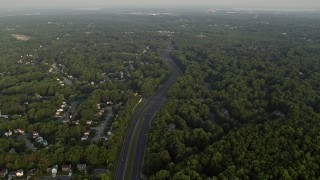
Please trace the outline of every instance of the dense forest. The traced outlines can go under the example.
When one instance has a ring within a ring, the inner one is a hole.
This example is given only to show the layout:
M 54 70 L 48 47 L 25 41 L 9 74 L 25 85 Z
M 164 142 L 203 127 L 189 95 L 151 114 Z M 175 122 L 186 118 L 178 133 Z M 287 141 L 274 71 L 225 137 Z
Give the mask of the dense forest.
M 320 73 L 320 56 L 319 15 L 311 13 L 262 12 L 258 13 L 240 12 L 219 12 L 186 16 L 180 21 L 183 21 L 181 33 L 176 35 L 172 39 L 175 49 L 171 54 L 183 70 L 184 74 L 170 90 L 168 99 L 155 118 L 149 138 L 145 163 L 144 172 L 151 179 L 315 179 L 320 176 L 320 146 L 319 142 L 320 116 Z

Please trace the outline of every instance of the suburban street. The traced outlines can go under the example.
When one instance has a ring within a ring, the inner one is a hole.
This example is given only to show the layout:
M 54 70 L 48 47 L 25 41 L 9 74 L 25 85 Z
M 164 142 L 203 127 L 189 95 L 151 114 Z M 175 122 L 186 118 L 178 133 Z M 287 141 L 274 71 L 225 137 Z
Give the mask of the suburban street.
M 178 76 L 183 73 L 170 57 L 169 54 L 172 49 L 172 45 L 170 43 L 164 56 L 166 61 L 170 68 L 171 72 L 170 76 L 166 82 L 159 87 L 155 94 L 144 101 L 144 103 L 139 111 L 135 113 L 128 128 L 120 154 L 118 164 L 114 178 L 114 179 L 119 180 L 125 179 L 129 178 L 134 180 L 141 179 L 145 148 L 148 133 L 149 133 L 151 123 L 153 118 L 165 100 L 167 94 L 169 89 L 173 84 Z M 137 144 L 131 150 L 131 144 Z M 139 130 L 138 126 L 139 124 L 143 124 Z M 138 140 L 133 138 L 138 135 Z M 129 159 L 133 159 L 133 161 L 129 161 Z M 127 175 L 129 177 L 124 177 Z
M 70 119 L 70 115 L 72 115 L 74 111 L 75 111 L 77 106 L 78 106 L 80 102 L 78 101 L 72 101 L 69 108 L 66 113 L 62 114 L 64 115 L 60 117 L 59 120 L 59 121 L 63 122 L 63 120 Z
M 107 114 L 105 118 L 102 122 L 100 126 L 89 128 L 92 129 L 96 130 L 96 134 L 95 137 L 92 138 L 92 142 L 95 141 L 99 141 L 101 138 L 103 134 L 107 124 L 113 114 L 112 110 L 112 106 L 110 106 L 106 108 L 107 112 Z

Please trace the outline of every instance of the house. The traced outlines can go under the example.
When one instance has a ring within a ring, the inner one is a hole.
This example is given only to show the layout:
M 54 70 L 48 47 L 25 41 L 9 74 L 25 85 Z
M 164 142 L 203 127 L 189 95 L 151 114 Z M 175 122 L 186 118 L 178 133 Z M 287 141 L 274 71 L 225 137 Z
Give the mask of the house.
M 41 143 L 43 143 L 44 139 L 42 137 L 38 137 L 36 140 L 36 142 Z
M 90 135 L 90 131 L 88 131 L 84 133 L 85 136 L 89 136 Z
M 57 166 L 51 169 L 52 177 L 56 177 L 56 175 L 58 171 L 57 167 L 56 169 Z
M 26 133 L 24 132 L 25 131 L 20 128 L 16 129 L 14 129 L 14 133 L 15 133 L 18 134 L 16 133 L 22 134 Z
M 39 133 L 37 132 L 33 132 L 33 139 L 35 139 L 39 137 Z
M 108 139 L 108 137 L 107 136 L 103 136 L 102 139 L 104 139 L 106 142 Z
M 8 119 L 9 117 L 9 115 L 2 115 L 1 113 L 1 109 L 0 112 L 0 118 L 3 118 Z
M 16 152 L 15 148 L 11 148 L 9 151 L 9 153 L 16 153 Z
M 62 109 L 58 109 L 57 112 L 63 112 L 65 110 Z
M 86 123 L 87 125 L 91 125 L 92 124 L 92 120 L 88 121 L 86 121 Z
M 9 117 L 9 115 L 4 115 L 0 114 L 0 118 L 8 119 Z
M 27 174 L 27 176 L 34 176 L 36 171 L 35 169 L 30 169 Z
M 113 102 L 111 101 L 107 101 L 107 105 L 113 105 Z
M 82 138 L 81 136 L 81 141 L 86 141 L 88 138 L 88 136 L 83 136 Z
M 52 169 L 53 168 L 49 167 L 47 169 L 47 173 L 50 173 Z
M 66 123 L 67 123 L 71 120 L 69 119 L 65 119 L 61 122 Z
M 48 142 L 45 140 L 44 139 L 43 144 L 44 146 L 48 146 Z
M 0 172 L 0 177 L 4 178 L 8 173 L 8 170 L 6 169 L 2 169 Z
M 77 169 L 80 171 L 85 171 L 85 173 L 87 169 L 86 164 L 77 164 Z
M 16 173 L 17 178 L 18 177 L 22 177 L 24 175 L 23 170 L 19 169 L 21 170 L 17 170 Z
M 11 136 L 12 135 L 12 131 L 10 130 L 4 133 L 6 134 L 3 134 L 7 137 Z
M 71 171 L 71 165 L 70 164 L 66 165 L 68 164 L 64 165 L 63 166 L 62 164 L 61 169 L 63 172 L 67 172 Z
M 73 124 L 79 125 L 79 122 L 81 121 L 77 120 L 72 122 L 75 123 Z

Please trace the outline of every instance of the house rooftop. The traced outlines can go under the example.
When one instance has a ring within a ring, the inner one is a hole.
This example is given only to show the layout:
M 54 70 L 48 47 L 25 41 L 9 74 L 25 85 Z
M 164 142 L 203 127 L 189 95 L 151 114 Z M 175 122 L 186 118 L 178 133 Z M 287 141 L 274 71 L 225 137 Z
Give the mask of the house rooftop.
M 80 171 L 86 171 L 87 166 L 85 165 L 87 164 L 77 164 L 77 169 Z

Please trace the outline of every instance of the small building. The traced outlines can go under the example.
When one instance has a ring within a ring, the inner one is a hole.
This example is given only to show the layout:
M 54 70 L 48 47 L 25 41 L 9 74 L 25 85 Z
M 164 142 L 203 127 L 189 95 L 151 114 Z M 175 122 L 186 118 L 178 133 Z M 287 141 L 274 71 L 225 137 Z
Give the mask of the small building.
M 0 114 L 0 118 L 8 119 L 9 117 L 9 115 L 4 115 Z
M 77 164 L 77 168 L 78 170 L 84 172 L 82 171 L 86 172 L 87 171 L 87 167 L 86 164 Z
M 106 141 L 108 140 L 108 137 L 107 136 L 104 136 L 100 138 L 103 139 Z
M 25 131 L 20 128 L 16 129 L 14 129 L 14 133 L 15 133 L 18 134 L 16 133 L 22 134 L 26 133 L 24 132 Z
M 113 105 L 113 102 L 111 101 L 107 101 L 107 105 Z
M 1 109 L 0 111 L 0 118 L 8 119 L 9 117 L 9 115 L 2 115 L 1 113 Z
M 7 137 L 11 136 L 12 135 L 12 131 L 10 130 L 6 132 L 3 134 Z
M 35 174 L 36 170 L 34 169 L 30 169 L 27 174 L 29 176 L 34 176 L 36 173 Z
M 74 124 L 79 125 L 80 120 L 75 120 L 77 121 L 73 121 Z
M 16 152 L 15 148 L 12 147 L 9 151 L 9 153 L 16 153 Z
M 33 139 L 35 139 L 39 137 L 39 133 L 37 132 L 33 132 Z
M 81 136 L 81 141 L 86 141 L 88 138 L 88 136 L 83 136 L 82 138 Z
M 43 143 L 44 140 L 43 137 L 41 137 L 41 136 L 37 138 L 36 141 L 37 142 L 39 143 Z
M 55 168 L 53 168 L 51 169 L 52 177 L 56 177 L 58 170 Z
M 2 169 L 0 172 L 0 177 L 3 178 L 8 174 L 8 170 L 6 169 Z
M 71 165 L 70 164 L 66 164 L 61 166 L 61 170 L 64 172 L 69 172 L 71 169 Z
M 85 136 L 89 136 L 90 135 L 90 131 L 88 131 L 84 133 Z
M 16 173 L 17 178 L 18 177 L 22 177 L 24 175 L 23 170 L 19 169 L 21 170 L 17 170 Z
M 92 124 L 92 120 L 88 121 L 86 121 L 86 123 L 87 125 L 91 125 Z
M 50 173 L 52 169 L 51 167 L 48 167 L 46 171 L 48 172 L 46 173 Z
M 69 119 L 65 119 L 61 122 L 66 123 L 67 123 L 71 120 Z

